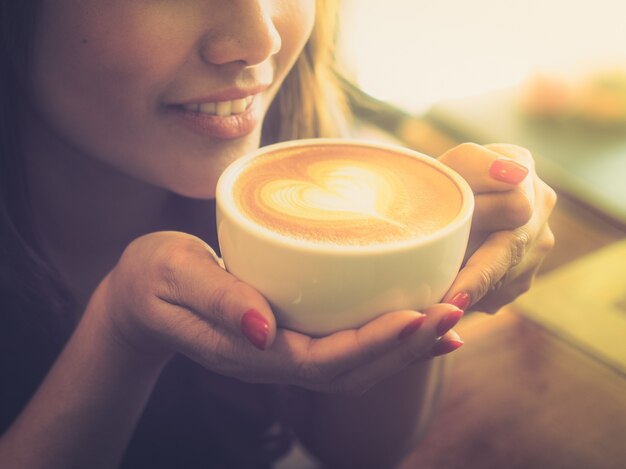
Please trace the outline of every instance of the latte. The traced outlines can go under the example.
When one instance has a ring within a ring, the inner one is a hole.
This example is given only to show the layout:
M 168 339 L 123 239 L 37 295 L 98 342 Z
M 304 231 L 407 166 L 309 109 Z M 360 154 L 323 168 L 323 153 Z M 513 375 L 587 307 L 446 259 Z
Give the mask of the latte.
M 342 245 L 359 245 L 386 244 L 427 236 L 446 226 L 458 216 L 462 206 L 463 198 L 459 187 L 447 174 L 415 157 L 367 145 L 310 145 L 279 149 L 257 158 L 243 169 L 237 177 L 232 188 L 233 199 L 243 216 L 254 223 L 282 236 L 321 244 Z
M 440 301 L 456 277 L 465 254 L 474 204 L 472 190 L 463 178 L 437 160 L 398 146 L 345 139 L 309 139 L 280 143 L 261 148 L 234 161 L 220 176 L 216 190 L 216 216 L 219 244 L 226 270 L 258 291 L 268 300 L 279 326 L 314 336 L 321 336 L 343 329 L 358 327 L 385 312 L 407 309 L 419 310 Z

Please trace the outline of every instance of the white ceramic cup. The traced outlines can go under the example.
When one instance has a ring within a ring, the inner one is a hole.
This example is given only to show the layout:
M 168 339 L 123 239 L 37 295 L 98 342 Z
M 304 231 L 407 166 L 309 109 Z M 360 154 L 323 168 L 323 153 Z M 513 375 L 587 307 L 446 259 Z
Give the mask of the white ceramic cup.
M 433 158 L 399 146 L 345 139 L 311 139 L 279 143 L 264 147 L 233 162 L 223 173 L 218 181 L 216 194 L 218 235 L 221 253 L 226 269 L 235 276 L 257 289 L 269 302 L 280 326 L 314 336 L 322 336 L 340 330 L 358 327 L 384 313 L 404 309 L 420 310 L 439 301 L 450 287 L 460 268 L 467 246 L 474 204 L 473 191 L 461 176 Z M 461 193 L 462 202 L 458 215 L 442 228 L 431 234 L 387 245 L 342 246 L 322 245 L 291 238 L 272 232 L 243 216 L 234 200 L 232 188 L 239 174 L 253 160 L 289 146 L 312 145 L 355 145 L 390 150 L 396 153 L 413 156 L 433 166 L 452 180 Z

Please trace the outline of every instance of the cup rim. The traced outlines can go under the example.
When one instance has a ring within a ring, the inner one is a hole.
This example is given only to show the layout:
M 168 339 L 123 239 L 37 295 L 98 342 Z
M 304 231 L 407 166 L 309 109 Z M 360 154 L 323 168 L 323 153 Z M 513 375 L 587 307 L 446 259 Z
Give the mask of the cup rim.
M 307 138 L 280 142 L 261 147 L 236 159 L 227 166 L 219 177 L 216 188 L 216 199 L 217 213 L 229 218 L 247 231 L 271 243 L 285 245 L 303 251 L 309 251 L 317 253 L 370 254 L 387 253 L 422 246 L 444 237 L 471 222 L 474 208 L 474 194 L 468 183 L 457 172 L 430 156 L 396 144 L 351 138 Z M 418 158 L 448 176 L 456 185 L 462 194 L 462 204 L 456 217 L 448 224 L 427 235 L 421 235 L 415 238 L 384 243 L 375 243 L 359 245 L 335 244 L 292 238 L 252 222 L 242 215 L 234 200 L 233 193 L 234 181 L 239 172 L 250 162 L 258 157 L 276 150 L 310 145 L 317 146 L 335 145 L 357 146 L 385 150 Z M 228 210 L 223 209 L 227 206 Z

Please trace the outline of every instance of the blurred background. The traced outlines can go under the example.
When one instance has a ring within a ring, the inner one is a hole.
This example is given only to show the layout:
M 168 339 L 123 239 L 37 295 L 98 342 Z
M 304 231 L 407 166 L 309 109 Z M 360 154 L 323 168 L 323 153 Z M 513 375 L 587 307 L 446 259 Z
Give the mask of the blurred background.
M 481 143 L 506 142 L 524 146 L 532 151 L 540 177 L 556 190 L 559 198 L 549 223 L 557 239 L 531 290 L 493 317 L 478 313 L 467 313 L 456 328 L 466 344 L 444 363 L 448 374 L 430 430 L 399 467 L 403 469 L 529 469 L 622 469 L 626 460 L 626 182 L 626 2 L 620 0 L 341 0 L 339 58 L 347 77 L 357 85 L 349 99 L 361 125 L 359 135 L 364 138 L 389 138 L 434 157 L 461 142 L 470 141 Z M 299 449 L 277 469 L 318 469 Z
M 626 457 L 626 189 L 626 2 L 621 0 L 341 0 L 339 55 L 348 77 L 364 91 L 355 91 L 350 102 L 363 123 L 364 135 L 377 126 L 383 128 L 388 137 L 434 157 L 462 141 L 516 143 L 533 151 L 539 175 L 557 190 L 559 198 L 550 222 L 557 245 L 543 264 L 533 288 L 495 317 L 468 313 L 457 328 L 466 343 L 454 356 L 440 410 L 425 441 L 406 459 L 401 468 L 623 468 Z
M 526 0 L 522 2 L 513 0 L 477 0 L 469 1 L 447 0 L 430 1 L 420 0 L 342 0 L 340 45 L 342 62 L 363 89 L 375 97 L 392 103 L 414 113 L 422 112 L 439 101 L 470 96 L 496 89 L 517 86 L 538 70 L 566 71 L 572 68 L 626 66 L 626 4 L 620 0 Z
M 457 142 L 470 140 L 478 143 L 509 142 L 527 147 L 534 153 L 542 176 L 566 194 L 572 195 L 622 226 L 626 226 L 626 68 L 626 4 L 619 0 L 529 0 L 522 2 L 511 0 L 438 1 L 410 0 L 342 0 L 339 58 L 348 76 L 371 98 L 390 104 L 393 108 L 386 114 L 357 102 L 357 112 L 420 151 L 437 156 Z

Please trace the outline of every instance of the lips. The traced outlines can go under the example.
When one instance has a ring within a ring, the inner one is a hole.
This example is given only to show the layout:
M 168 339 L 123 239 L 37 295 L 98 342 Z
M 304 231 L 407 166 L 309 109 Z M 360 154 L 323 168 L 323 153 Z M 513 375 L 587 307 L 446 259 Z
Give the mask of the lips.
M 187 111 L 211 115 L 215 115 L 223 117 L 242 113 L 249 107 L 253 100 L 253 96 L 246 96 L 248 97 L 238 99 L 223 101 L 201 103 L 195 103 L 183 105 L 183 109 Z
M 180 103 L 170 104 L 166 107 L 181 123 L 196 133 L 219 139 L 232 139 L 242 137 L 249 134 L 259 126 L 262 117 L 261 94 L 269 85 L 258 85 L 258 86 L 246 89 L 234 88 L 223 90 L 204 98 L 185 100 Z

